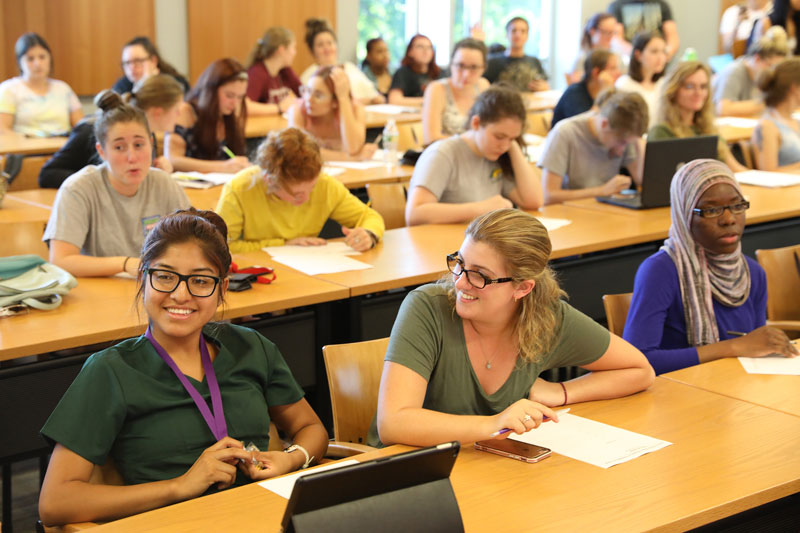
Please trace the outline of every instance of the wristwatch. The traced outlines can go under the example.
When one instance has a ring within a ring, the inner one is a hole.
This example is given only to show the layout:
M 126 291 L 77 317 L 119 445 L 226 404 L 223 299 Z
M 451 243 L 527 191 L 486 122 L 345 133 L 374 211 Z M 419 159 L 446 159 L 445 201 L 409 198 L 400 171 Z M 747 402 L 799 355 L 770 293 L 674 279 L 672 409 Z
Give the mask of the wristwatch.
M 285 453 L 289 453 L 293 452 L 297 450 L 301 451 L 306 459 L 304 463 L 301 467 L 301 469 L 307 469 L 314 457 L 310 455 L 304 447 L 297 444 L 293 444 L 284 450 Z

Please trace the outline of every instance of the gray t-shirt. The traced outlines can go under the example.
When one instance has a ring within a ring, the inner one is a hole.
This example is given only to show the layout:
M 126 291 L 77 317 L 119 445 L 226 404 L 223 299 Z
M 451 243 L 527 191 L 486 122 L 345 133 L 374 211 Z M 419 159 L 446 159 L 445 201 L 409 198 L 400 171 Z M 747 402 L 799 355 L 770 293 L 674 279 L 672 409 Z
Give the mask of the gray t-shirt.
M 410 183 L 409 190 L 417 186 L 425 187 L 442 203 L 462 203 L 482 201 L 498 194 L 508 197 L 515 187 L 514 179 L 505 179 L 498 163 L 490 161 L 474 153 L 466 142 L 458 135 L 434 143 L 424 150 L 415 167 Z
M 402 365 L 416 372 L 428 382 L 423 408 L 451 414 L 488 416 L 501 412 L 516 401 L 527 397 L 532 385 L 542 371 L 558 367 L 589 364 L 600 358 L 607 350 L 610 342 L 610 334 L 607 330 L 563 301 L 558 303 L 556 335 L 552 350 L 532 362 L 519 362 L 505 383 L 491 395 L 484 391 L 470 362 L 461 318 L 453 311 L 448 299 L 445 286 L 438 284 L 428 284 L 414 290 L 405 298 L 393 327 L 385 359 Z M 367 443 L 373 446 L 380 446 L 376 423 L 373 419 Z
M 67 242 L 79 247 L 83 255 L 98 256 L 139 256 L 145 235 L 161 217 L 178 209 L 186 209 L 191 205 L 182 188 L 167 174 L 160 169 L 151 168 L 134 196 L 128 198 L 116 192 L 109 181 L 107 164 L 98 166 L 89 165 L 67 179 L 60 187 L 43 238 L 45 242 L 53 239 Z
M 555 128 L 551 130 L 546 139 L 538 166 L 563 177 L 562 188 L 573 190 L 600 186 L 619 173 L 621 168 L 633 162 L 637 153 L 632 143 L 627 146 L 622 156 L 613 156 L 590 131 L 589 122 L 595 114 L 591 111 L 559 121 Z
M 761 94 L 756 83 L 750 76 L 743 58 L 739 58 L 724 69 L 717 75 L 713 83 L 713 99 L 717 104 L 724 99 L 736 102 L 741 101 L 759 99 Z

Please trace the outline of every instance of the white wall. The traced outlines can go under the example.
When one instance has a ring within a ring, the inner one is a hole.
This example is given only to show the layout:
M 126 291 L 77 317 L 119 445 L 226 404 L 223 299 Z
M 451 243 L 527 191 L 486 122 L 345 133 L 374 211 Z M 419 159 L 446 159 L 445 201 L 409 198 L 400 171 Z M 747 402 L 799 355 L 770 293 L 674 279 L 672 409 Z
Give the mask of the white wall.
M 162 57 L 175 67 L 177 71 L 185 74 L 189 73 L 188 33 L 187 10 L 186 0 L 155 0 L 154 4 L 155 18 L 156 44 Z

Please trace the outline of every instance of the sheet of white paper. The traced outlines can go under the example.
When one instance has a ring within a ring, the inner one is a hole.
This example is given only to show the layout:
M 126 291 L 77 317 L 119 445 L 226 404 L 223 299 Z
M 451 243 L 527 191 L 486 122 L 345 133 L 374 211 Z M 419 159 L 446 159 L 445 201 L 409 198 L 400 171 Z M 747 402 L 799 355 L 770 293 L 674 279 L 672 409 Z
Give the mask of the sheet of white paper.
M 287 256 L 273 257 L 274 260 L 308 275 L 313 275 L 334 273 L 357 270 L 363 270 L 373 268 L 373 266 L 369 264 L 361 262 L 346 256 L 334 254 L 322 254 L 316 257 L 308 256 Z
M 540 217 L 535 217 L 543 224 L 548 232 L 551 232 L 556 230 L 567 225 L 571 224 L 571 220 L 565 219 L 554 218 Z
M 530 163 L 536 163 L 542 158 L 544 147 L 544 143 L 536 145 L 528 145 L 526 149 L 527 151 L 527 157 Z
M 715 119 L 715 124 L 718 126 L 727 126 L 743 128 L 753 128 L 758 124 L 758 119 L 753 118 L 737 117 L 719 117 Z
M 523 133 L 523 139 L 525 143 L 529 147 L 532 145 L 538 145 L 544 143 L 545 137 L 538 135 L 530 133 Z
M 374 161 L 381 162 L 385 162 L 384 157 L 385 157 L 385 153 L 383 149 L 377 149 L 373 155 L 371 159 Z M 398 151 L 396 155 L 397 161 L 401 159 L 403 154 Z
M 306 475 L 339 468 L 359 463 L 355 460 L 347 460 L 339 463 L 328 464 L 309 470 L 302 470 L 290 475 L 274 479 L 271 479 L 257 483 L 262 487 L 269 490 L 286 499 L 290 498 L 296 480 Z
M 550 90 L 540 91 L 536 91 L 531 98 L 535 100 L 538 98 L 542 99 L 547 98 L 558 99 L 562 94 L 562 90 L 552 89 Z
M 549 448 L 555 452 L 605 469 L 671 445 L 671 443 L 570 414 L 559 415 L 559 423 L 548 422 L 521 435 L 513 435 L 509 438 Z
M 302 256 L 318 257 L 322 255 L 332 254 L 337 255 L 358 255 L 359 253 L 340 240 L 335 242 L 327 242 L 327 244 L 320 246 L 301 246 L 295 245 L 273 246 L 263 248 L 264 251 L 268 253 L 274 258 L 279 256 L 290 257 Z
M 740 357 L 738 358 L 745 371 L 750 374 L 798 375 L 800 375 L 800 357 L 788 358 L 780 356 L 769 356 L 767 357 L 758 358 Z
M 373 168 L 377 168 L 381 167 L 385 165 L 385 163 L 381 161 L 329 161 L 327 164 L 330 166 L 339 167 L 347 169 L 361 170 L 365 170 Z
M 419 108 L 387 104 L 374 104 L 365 106 L 365 111 L 384 114 L 420 113 L 421 109 Z
M 738 172 L 734 174 L 739 183 L 758 186 L 768 187 L 772 188 L 779 187 L 791 186 L 800 184 L 800 175 L 776 172 L 753 170 Z
M 344 168 L 338 167 L 323 166 L 322 171 L 324 173 L 330 176 L 335 176 L 343 174 L 346 170 Z
M 236 174 L 230 173 L 202 173 L 193 171 L 191 172 L 176 172 L 172 174 L 173 178 L 180 181 L 193 181 L 208 182 L 214 185 L 222 185 L 230 181 Z

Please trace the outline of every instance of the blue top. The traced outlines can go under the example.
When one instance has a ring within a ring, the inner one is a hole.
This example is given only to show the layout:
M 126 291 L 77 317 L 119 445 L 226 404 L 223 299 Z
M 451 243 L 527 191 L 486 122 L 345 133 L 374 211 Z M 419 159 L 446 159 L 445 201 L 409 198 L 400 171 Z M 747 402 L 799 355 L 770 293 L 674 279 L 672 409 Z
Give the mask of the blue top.
M 762 118 L 773 123 L 778 129 L 780 137 L 780 144 L 778 154 L 778 166 L 784 166 L 800 162 L 800 133 L 780 120 L 776 120 L 768 111 Z M 755 135 L 758 146 L 763 148 L 763 140 L 759 132 Z
M 594 101 L 589 93 L 586 81 L 581 81 L 568 86 L 555 106 L 551 123 L 551 130 L 562 119 L 571 117 L 585 112 L 592 108 Z
M 633 296 L 622 337 L 643 352 L 655 370 L 659 374 L 699 364 L 697 348 L 688 345 L 683 307 L 677 270 L 672 258 L 663 249 L 648 258 L 640 265 L 635 278 Z M 751 289 L 747 300 L 739 307 L 728 307 L 714 300 L 713 307 L 721 341 L 733 338 L 727 331 L 749 332 L 765 324 L 767 295 L 766 276 L 760 265 L 750 257 L 745 256 L 751 275 Z

